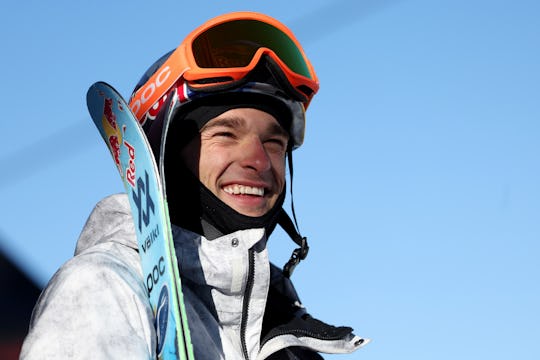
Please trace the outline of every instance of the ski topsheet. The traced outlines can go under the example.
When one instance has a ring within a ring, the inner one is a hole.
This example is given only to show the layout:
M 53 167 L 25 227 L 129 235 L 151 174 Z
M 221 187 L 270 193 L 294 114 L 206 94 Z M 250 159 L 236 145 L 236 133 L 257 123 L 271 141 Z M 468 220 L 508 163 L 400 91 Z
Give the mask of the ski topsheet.
M 120 94 L 109 85 L 103 82 L 97 82 L 90 87 L 87 94 L 87 105 L 92 118 L 109 149 L 120 174 L 129 199 L 136 231 L 145 284 L 154 314 L 158 345 L 156 351 L 158 359 L 178 359 L 183 360 L 194 359 L 183 299 L 182 290 L 174 248 L 168 210 L 158 169 L 152 151 L 141 126 Z

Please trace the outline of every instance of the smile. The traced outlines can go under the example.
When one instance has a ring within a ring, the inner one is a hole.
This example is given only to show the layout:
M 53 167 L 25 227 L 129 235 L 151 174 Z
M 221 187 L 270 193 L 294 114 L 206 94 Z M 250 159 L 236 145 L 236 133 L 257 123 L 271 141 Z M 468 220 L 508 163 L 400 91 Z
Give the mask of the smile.
M 264 188 L 247 186 L 243 185 L 236 184 L 232 185 L 229 185 L 224 187 L 223 189 L 226 193 L 234 195 L 248 195 L 263 196 L 264 194 Z

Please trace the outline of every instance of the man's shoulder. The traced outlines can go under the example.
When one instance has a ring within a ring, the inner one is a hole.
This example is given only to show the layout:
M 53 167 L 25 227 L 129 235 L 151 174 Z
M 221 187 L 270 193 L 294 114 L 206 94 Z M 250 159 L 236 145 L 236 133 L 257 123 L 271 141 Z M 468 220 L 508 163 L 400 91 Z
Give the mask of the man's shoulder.
M 132 219 L 129 208 L 129 203 L 126 194 L 116 194 L 108 196 L 97 203 L 85 224 L 78 240 L 74 257 L 68 260 L 57 272 L 51 281 L 54 286 L 66 284 L 70 286 L 91 286 L 87 284 L 95 283 L 98 277 L 110 282 L 117 280 L 140 282 L 142 278 L 142 272 L 139 255 L 137 249 L 137 242 Z
M 84 226 L 76 246 L 75 254 L 77 255 L 97 245 L 111 242 L 120 244 L 136 250 L 137 244 L 133 219 L 130 210 L 129 201 L 126 194 L 115 194 L 106 197 L 97 203 L 88 218 Z

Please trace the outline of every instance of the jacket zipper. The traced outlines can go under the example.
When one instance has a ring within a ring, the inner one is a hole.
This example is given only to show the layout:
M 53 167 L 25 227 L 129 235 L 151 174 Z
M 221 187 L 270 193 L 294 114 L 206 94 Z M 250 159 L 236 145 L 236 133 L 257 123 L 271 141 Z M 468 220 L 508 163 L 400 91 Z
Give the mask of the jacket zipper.
M 243 302 L 242 316 L 241 327 L 241 342 L 243 354 L 245 359 L 249 360 L 249 355 L 247 346 L 246 335 L 247 328 L 248 314 L 249 301 L 252 293 L 254 282 L 255 273 L 254 269 L 255 261 L 255 251 L 251 248 L 248 253 L 249 259 L 248 278 L 246 283 L 246 287 Z
M 297 337 L 301 337 L 306 336 L 315 339 L 326 341 L 332 341 L 343 340 L 347 334 L 348 335 L 352 333 L 352 329 L 347 327 L 336 328 L 332 326 L 323 323 L 318 325 L 314 324 L 318 330 L 314 330 L 310 328 L 290 328 L 271 331 L 261 342 L 261 349 L 272 339 L 285 335 L 293 335 Z M 360 345 L 366 340 L 361 338 L 355 342 L 355 347 Z M 325 331 L 325 327 L 321 327 L 321 325 L 329 327 Z M 333 331 L 335 330 L 339 330 L 339 332 Z

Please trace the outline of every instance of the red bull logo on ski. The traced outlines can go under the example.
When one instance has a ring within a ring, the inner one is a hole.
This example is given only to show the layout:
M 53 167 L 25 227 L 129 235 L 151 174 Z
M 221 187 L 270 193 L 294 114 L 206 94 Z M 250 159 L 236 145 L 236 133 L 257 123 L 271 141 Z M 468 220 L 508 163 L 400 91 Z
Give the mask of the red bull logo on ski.
M 107 142 L 115 163 L 121 175 L 122 173 L 122 169 L 121 165 L 120 156 L 122 140 L 122 135 L 118 128 L 117 122 L 117 118 L 113 108 L 113 98 L 104 98 L 104 103 L 103 114 L 102 119 L 103 129 L 106 135 Z
M 113 129 L 117 130 L 117 126 L 116 117 L 112 109 L 112 104 L 113 102 L 111 98 L 106 98 L 104 104 L 104 111 L 103 113 L 105 118 L 111 126 Z
M 111 135 L 108 140 L 109 144 L 109 147 L 113 157 L 115 163 L 119 169 L 120 171 L 120 142 L 117 136 L 115 135 Z
M 127 149 L 129 158 L 128 162 L 128 166 L 126 167 L 125 176 L 126 180 L 131 186 L 131 187 L 135 188 L 136 175 L 135 154 L 135 148 L 126 140 L 125 139 L 124 144 L 124 145 Z

